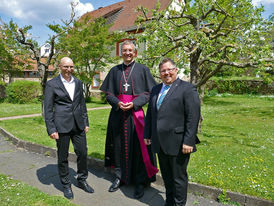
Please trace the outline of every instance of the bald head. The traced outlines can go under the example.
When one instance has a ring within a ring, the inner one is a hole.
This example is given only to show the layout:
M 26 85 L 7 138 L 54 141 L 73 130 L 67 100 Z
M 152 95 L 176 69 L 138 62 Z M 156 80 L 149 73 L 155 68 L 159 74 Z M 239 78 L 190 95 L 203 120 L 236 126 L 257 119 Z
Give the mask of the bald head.
M 71 58 L 67 57 L 63 57 L 62 59 L 61 57 L 60 64 L 60 65 L 64 65 L 66 63 L 70 62 L 71 64 L 71 61 L 73 65 L 73 62 Z
M 61 74 L 62 76 L 65 80 L 69 81 L 71 80 L 71 76 L 74 70 L 74 64 L 71 58 L 67 57 L 63 57 L 60 61 L 60 65 L 59 65 L 61 70 Z

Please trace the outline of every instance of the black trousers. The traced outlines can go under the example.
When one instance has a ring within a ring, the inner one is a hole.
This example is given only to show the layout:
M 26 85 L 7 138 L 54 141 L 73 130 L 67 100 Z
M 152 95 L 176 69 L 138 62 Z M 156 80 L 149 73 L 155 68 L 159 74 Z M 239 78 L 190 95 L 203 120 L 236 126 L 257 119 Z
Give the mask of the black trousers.
M 71 183 L 69 176 L 68 158 L 70 141 L 71 140 L 73 144 L 75 153 L 77 156 L 77 180 L 80 181 L 86 180 L 88 176 L 87 159 L 87 150 L 86 135 L 84 130 L 82 131 L 76 128 L 74 128 L 71 132 L 67 133 L 59 133 L 59 138 L 60 139 L 56 140 L 57 145 L 58 165 L 58 169 L 60 180 L 64 187 L 70 187 Z
M 188 176 L 187 173 L 187 166 L 189 161 L 190 155 L 191 154 L 185 154 L 181 153 L 177 156 L 173 156 L 165 154 L 162 150 L 161 148 L 159 154 L 158 152 L 158 156 L 162 177 L 165 185 L 166 193 L 166 204 L 169 206 L 183 206 L 186 204 L 187 198 Z

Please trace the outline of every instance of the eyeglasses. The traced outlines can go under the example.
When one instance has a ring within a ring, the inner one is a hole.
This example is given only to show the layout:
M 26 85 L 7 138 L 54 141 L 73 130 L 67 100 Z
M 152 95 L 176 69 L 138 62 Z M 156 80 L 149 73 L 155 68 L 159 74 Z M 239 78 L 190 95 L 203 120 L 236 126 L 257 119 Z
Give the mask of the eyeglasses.
M 69 68 L 72 69 L 75 67 L 73 66 L 62 66 L 67 69 Z
M 161 70 L 160 72 L 161 74 L 165 74 L 166 72 L 169 73 L 173 72 L 176 68 L 167 68 L 169 69 Z

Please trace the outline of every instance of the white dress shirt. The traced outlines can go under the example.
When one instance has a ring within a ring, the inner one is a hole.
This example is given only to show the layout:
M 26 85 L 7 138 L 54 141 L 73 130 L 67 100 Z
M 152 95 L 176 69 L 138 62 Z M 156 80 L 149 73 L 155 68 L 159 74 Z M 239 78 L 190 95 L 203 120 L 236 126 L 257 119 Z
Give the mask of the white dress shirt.
M 67 91 L 68 92 L 71 99 L 73 101 L 74 94 L 75 90 L 75 81 L 73 77 L 71 75 L 71 80 L 69 82 L 64 79 L 60 73 L 61 80 L 63 83 Z

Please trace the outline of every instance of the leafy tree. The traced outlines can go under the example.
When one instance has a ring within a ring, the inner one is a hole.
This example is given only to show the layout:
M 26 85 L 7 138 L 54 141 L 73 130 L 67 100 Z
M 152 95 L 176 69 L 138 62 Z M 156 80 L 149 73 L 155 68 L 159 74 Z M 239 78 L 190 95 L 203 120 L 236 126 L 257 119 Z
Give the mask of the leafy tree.
M 1 21 L 0 30 L 0 77 L 4 82 L 6 77 L 9 77 L 9 82 L 11 82 L 12 78 L 14 75 L 19 73 L 22 69 L 27 67 L 25 63 L 26 63 L 26 54 L 22 48 L 15 39 L 13 35 L 12 34 L 11 29 L 15 30 L 19 28 L 17 26 L 12 20 L 8 23 L 3 22 L 0 20 Z
M 70 56 L 73 60 L 75 64 L 76 68 L 75 72 L 79 78 L 83 81 L 86 87 L 85 94 L 86 98 L 90 96 L 90 89 L 92 86 L 92 79 L 96 72 L 104 70 L 108 63 L 112 63 L 117 59 L 111 58 L 110 54 L 114 46 L 116 41 L 122 38 L 123 34 L 121 33 L 109 33 L 109 29 L 111 26 L 111 24 L 106 24 L 106 20 L 104 18 L 92 19 L 86 16 L 79 20 L 74 22 L 73 29 L 69 30 L 67 34 L 63 35 L 59 42 L 58 48 L 62 53 L 64 55 Z
M 70 20 L 66 21 L 62 21 L 64 25 L 62 26 L 55 24 L 47 24 L 48 27 L 55 32 L 55 35 L 50 36 L 48 42 L 50 45 L 50 52 L 48 57 L 42 56 L 40 50 L 38 43 L 31 36 L 29 30 L 31 30 L 32 26 L 25 26 L 19 29 L 17 24 L 12 22 L 12 25 L 6 27 L 9 33 L 9 37 L 14 40 L 15 40 L 15 44 L 16 48 L 23 48 L 24 54 L 29 54 L 28 58 L 29 57 L 36 62 L 40 76 L 41 80 L 41 84 L 43 93 L 44 94 L 46 83 L 47 82 L 49 65 L 53 63 L 53 62 L 57 57 L 59 53 L 55 49 L 56 39 L 57 41 L 58 37 L 67 32 L 71 28 L 70 26 L 75 18 L 75 14 L 74 9 L 77 4 L 71 3 L 71 8 L 72 8 Z M 43 60 L 46 59 L 46 61 Z
M 162 57 L 167 56 L 175 60 L 180 68 L 184 68 L 186 74 L 190 73 L 190 82 L 194 84 L 198 88 L 203 90 L 205 83 L 213 76 L 230 68 L 240 68 L 253 67 L 262 72 L 269 68 L 273 69 L 273 50 L 271 35 L 271 28 L 273 32 L 273 21 L 263 19 L 261 15 L 263 11 L 262 7 L 258 8 L 253 6 L 251 0 L 200 0 L 190 1 L 186 0 L 176 4 L 181 8 L 176 10 L 171 7 L 163 11 L 159 10 L 160 6 L 158 2 L 155 10 L 149 11 L 142 7 L 137 8 L 143 15 L 139 16 L 138 21 L 139 26 L 145 26 L 145 30 L 144 34 L 138 36 L 138 42 L 146 42 L 146 49 L 143 60 L 150 67 L 156 66 Z

